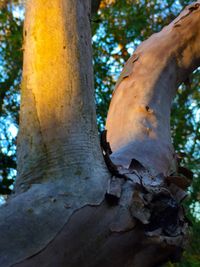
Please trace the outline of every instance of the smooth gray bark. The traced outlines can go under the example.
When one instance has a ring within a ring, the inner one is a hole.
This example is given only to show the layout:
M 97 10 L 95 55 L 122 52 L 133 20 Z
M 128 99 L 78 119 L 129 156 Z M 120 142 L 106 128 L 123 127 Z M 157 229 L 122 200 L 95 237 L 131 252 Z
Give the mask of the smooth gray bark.
M 165 175 L 170 173 L 172 154 L 169 127 L 170 102 L 175 92 L 175 86 L 200 64 L 200 35 L 198 27 L 200 18 L 200 1 L 186 8 L 180 16 L 160 33 L 154 35 L 140 46 L 136 53 L 139 57 L 133 56 L 128 62 L 118 83 L 109 112 L 107 125 L 109 141 L 114 152 L 110 157 L 117 165 L 115 170 L 120 177 L 111 177 L 106 168 L 101 154 L 96 127 L 93 88 L 90 26 L 89 17 L 91 4 L 90 0 L 28 0 L 27 5 L 26 21 L 24 30 L 25 42 L 21 113 L 20 118 L 20 132 L 18 142 L 18 165 L 19 175 L 17 179 L 16 192 L 0 210 L 0 266 L 34 267 L 38 266 L 47 267 L 75 267 L 79 266 L 96 267 L 104 266 L 109 267 L 153 267 L 176 257 L 184 245 L 187 223 L 184 218 L 181 203 L 186 180 L 177 181 L 178 177 L 153 176 L 161 170 Z M 108 180 L 110 193 L 114 184 L 120 191 L 117 203 L 110 202 L 109 198 L 104 198 Z M 138 101 L 133 101 L 136 92 Z M 140 164 L 132 158 L 139 160 L 145 167 Z M 138 142 L 138 133 L 142 138 Z
M 109 175 L 101 152 L 97 130 L 93 86 L 92 55 L 90 29 L 90 14 L 91 2 L 79 0 L 51 0 L 47 1 L 41 0 L 28 0 L 26 8 L 26 16 L 24 28 L 24 57 L 22 94 L 20 114 L 20 130 L 18 138 L 18 175 L 15 189 L 15 193 L 1 209 L 0 218 L 1 235 L 0 240 L 0 266 L 9 266 L 39 252 L 53 240 L 73 213 L 85 205 L 97 205 L 103 200 Z

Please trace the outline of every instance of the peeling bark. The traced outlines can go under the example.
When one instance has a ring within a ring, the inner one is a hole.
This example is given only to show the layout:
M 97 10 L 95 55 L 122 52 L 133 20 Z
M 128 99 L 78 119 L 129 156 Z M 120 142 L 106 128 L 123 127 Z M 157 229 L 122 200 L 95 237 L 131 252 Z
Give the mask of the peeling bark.
M 24 32 L 25 46 L 21 110 L 20 119 L 20 132 L 18 140 L 18 167 L 19 173 L 16 185 L 16 192 L 0 210 L 0 266 L 7 267 L 65 266 L 74 267 L 113 267 L 155 267 L 169 260 L 178 260 L 187 238 L 188 222 L 185 217 L 181 202 L 185 195 L 185 190 L 191 181 L 192 173 L 178 164 L 171 142 L 169 120 L 171 102 L 177 87 L 200 63 L 200 34 L 198 26 L 200 17 L 199 1 L 187 7 L 176 20 L 143 43 L 128 61 L 117 84 L 110 108 L 105 132 L 101 139 L 103 155 L 100 148 L 95 123 L 95 112 L 93 94 L 90 25 L 88 16 L 91 6 L 91 0 L 28 0 Z M 108 167 L 103 163 L 103 156 Z
M 101 266 L 110 267 L 114 266 L 119 267 L 125 266 L 128 267 L 142 267 L 140 266 L 150 267 L 157 266 L 163 262 L 163 255 L 168 258 L 173 256 L 173 246 L 168 247 L 163 244 L 162 246 L 156 241 L 151 243 L 145 236 L 141 225 L 137 225 L 137 227 L 133 229 L 133 227 L 127 231 L 117 232 L 112 230 L 113 225 L 117 222 L 118 216 L 118 206 L 110 207 L 104 202 L 98 207 L 85 207 L 76 212 L 55 239 L 54 242 L 50 243 L 43 251 L 19 264 L 14 265 L 11 267 L 27 267 L 40 266 L 45 267 L 66 266 L 75 267 L 79 266 L 84 267 L 103 267 Z M 77 225 L 80 227 L 77 230 Z

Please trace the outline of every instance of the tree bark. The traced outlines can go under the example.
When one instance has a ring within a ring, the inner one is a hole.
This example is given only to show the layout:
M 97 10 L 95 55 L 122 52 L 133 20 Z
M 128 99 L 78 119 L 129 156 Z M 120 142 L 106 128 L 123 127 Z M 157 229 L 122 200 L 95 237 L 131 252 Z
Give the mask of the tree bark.
M 25 34 L 23 76 L 20 124 L 20 130 L 18 138 L 18 176 L 16 186 L 16 191 L 23 187 L 29 186 L 29 183 L 37 183 L 48 179 L 58 180 L 62 179 L 67 174 L 72 177 L 75 172 L 79 172 L 81 177 L 85 177 L 89 176 L 99 168 L 103 161 L 98 144 L 98 138 L 96 124 L 96 118 L 94 102 L 92 61 L 91 54 L 91 43 L 89 18 L 90 6 L 89 1 L 84 1 L 79 7 L 79 2 L 53 1 L 46 2 L 42 1 L 28 1 L 26 19 L 24 29 Z
M 75 211 L 86 205 L 96 205 L 102 202 L 106 190 L 107 180 L 110 176 L 104 162 L 100 147 L 96 123 L 96 118 L 94 101 L 91 38 L 90 33 L 90 13 L 91 1 L 52 0 L 48 1 L 40 0 L 28 0 L 26 8 L 26 15 L 24 29 L 24 53 L 23 76 L 20 116 L 20 129 L 18 137 L 18 150 L 17 154 L 18 172 L 15 189 L 15 194 L 1 210 L 1 214 L 0 265 L 6 267 L 22 260 L 40 251 L 52 241 Z
M 132 158 L 139 160 L 146 167 L 156 174 L 161 173 L 169 175 L 176 170 L 176 156 L 171 142 L 170 123 L 170 113 L 172 101 L 181 82 L 187 80 L 188 75 L 199 66 L 200 59 L 199 32 L 197 25 L 199 18 L 199 0 L 196 3 L 189 6 L 169 25 L 164 28 L 161 32 L 154 34 L 147 40 L 140 45 L 126 64 L 118 81 L 112 99 L 108 114 L 106 126 L 108 134 L 108 140 L 114 153 L 112 155 L 112 159 L 116 164 L 129 165 Z
M 187 7 L 175 21 L 142 44 L 128 62 L 117 85 L 109 111 L 107 123 L 107 137 L 102 142 L 106 163 L 114 175 L 109 174 L 104 163 L 98 139 L 94 103 L 90 26 L 89 20 L 91 4 L 90 0 L 28 0 L 27 5 L 24 32 L 24 55 L 23 78 L 20 120 L 20 131 L 18 139 L 18 175 L 16 185 L 16 192 L 0 210 L 0 266 L 6 267 L 10 266 L 25 267 L 42 266 L 75 267 L 79 266 L 96 267 L 104 266 L 127 267 L 152 267 L 177 257 L 184 245 L 187 225 L 181 203 L 187 183 L 184 177 L 166 177 L 174 170 L 175 160 L 170 138 L 169 124 L 170 106 L 177 85 L 200 64 L 200 35 L 198 27 L 200 16 L 200 1 Z M 113 151 L 112 155 L 108 145 L 108 140 Z

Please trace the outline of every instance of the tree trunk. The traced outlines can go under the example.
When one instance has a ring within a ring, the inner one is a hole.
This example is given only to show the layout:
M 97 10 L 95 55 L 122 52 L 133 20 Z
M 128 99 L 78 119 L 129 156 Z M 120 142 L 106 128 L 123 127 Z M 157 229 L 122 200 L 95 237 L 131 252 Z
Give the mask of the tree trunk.
M 89 267 L 130 267 L 152 267 L 177 257 L 184 245 L 187 226 L 181 203 L 188 182 L 185 177 L 169 176 L 176 171 L 176 161 L 171 142 L 169 125 L 170 107 L 176 88 L 200 63 L 200 35 L 198 26 L 200 18 L 199 9 L 200 1 L 187 7 L 179 17 L 162 31 L 154 35 L 141 45 L 127 63 L 118 82 L 109 111 L 107 123 L 107 141 L 105 133 L 102 138 L 103 151 L 110 175 L 104 162 L 98 139 L 94 101 L 90 27 L 90 14 L 91 0 L 28 0 L 24 30 L 24 57 L 22 95 L 20 117 L 20 130 L 18 138 L 18 174 L 15 193 L 1 209 L 0 216 L 0 266 L 6 267 L 10 266 L 27 267 L 39 266 L 46 267 L 82 266 Z M 109 142 L 113 151 L 111 155 Z
M 90 1 L 38 0 L 27 1 L 24 31 L 24 54 L 23 77 L 20 117 L 20 131 L 18 137 L 18 175 L 15 190 L 15 194 L 1 210 L 1 228 L 2 232 L 0 240 L 1 253 L 0 260 L 0 266 L 10 266 L 42 250 L 53 240 L 76 210 L 87 205 L 97 205 L 103 200 L 109 175 L 101 152 L 97 130 L 94 100 L 91 40 L 90 31 Z

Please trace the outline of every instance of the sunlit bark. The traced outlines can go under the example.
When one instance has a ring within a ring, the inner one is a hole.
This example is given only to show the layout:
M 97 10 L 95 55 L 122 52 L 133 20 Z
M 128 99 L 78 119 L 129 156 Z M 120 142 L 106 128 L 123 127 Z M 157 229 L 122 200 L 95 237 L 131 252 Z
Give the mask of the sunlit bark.
M 18 138 L 18 150 L 17 154 L 18 168 L 18 174 L 14 195 L 1 210 L 0 217 L 1 230 L 0 247 L 0 266 L 9 266 L 26 258 L 40 251 L 52 241 L 68 220 L 72 213 L 76 210 L 88 204 L 97 205 L 103 200 L 109 175 L 105 166 L 99 143 L 96 122 L 93 85 L 92 55 L 90 29 L 90 17 L 91 1 L 69 0 L 28 0 L 26 8 L 26 16 L 24 28 L 24 53 L 23 76 L 20 116 L 20 130 Z
M 113 153 L 110 158 L 124 170 L 129 166 L 129 173 L 121 174 L 103 153 L 117 176 L 111 180 L 101 154 L 96 127 L 91 53 L 90 18 L 91 0 L 29 0 L 27 4 L 26 19 L 24 29 L 24 58 L 22 96 L 20 119 L 20 133 L 18 139 L 18 177 L 16 185 L 16 192 L 0 210 L 0 267 L 33 267 L 37 266 L 48 267 L 113 267 L 154 267 L 171 259 L 175 259 L 182 249 L 185 238 L 185 221 L 179 199 L 182 195 L 172 194 L 167 185 L 163 186 L 166 177 L 151 175 L 160 172 L 169 174 L 172 166 L 171 161 L 175 162 L 170 137 L 169 123 L 170 107 L 175 88 L 183 79 L 199 65 L 200 35 L 199 29 L 200 15 L 199 1 L 189 7 L 173 22 L 160 33 L 153 36 L 139 47 L 134 55 L 128 62 L 116 87 L 107 120 L 108 137 Z M 117 200 L 109 197 L 112 190 L 112 182 L 117 183 Z M 167 208 L 168 214 L 164 213 L 158 204 Z M 185 188 L 187 183 L 181 181 L 180 187 Z M 141 176 L 136 172 L 139 166 Z M 176 178 L 171 178 L 177 186 Z
M 199 44 L 200 38 L 199 27 L 197 27 L 199 20 L 199 1 L 189 7 L 174 21 L 160 32 L 153 35 L 139 46 L 133 55 L 126 64 L 116 86 L 109 110 L 106 127 L 108 131 L 108 140 L 114 153 L 112 155 L 113 161 L 118 164 L 129 165 L 132 158 L 137 159 L 153 172 L 168 175 L 176 170 L 176 158 L 171 141 L 170 126 L 170 114 L 171 104 L 179 84 L 187 79 L 188 75 L 200 64 L 200 48 Z
M 20 132 L 18 138 L 18 169 L 17 190 L 31 183 L 35 183 L 51 179 L 56 180 L 64 177 L 67 172 L 71 176 L 77 171 L 82 172 L 83 177 L 91 175 L 101 162 L 100 150 L 98 146 L 98 140 L 94 104 L 93 81 L 90 35 L 89 26 L 89 14 L 84 10 L 89 9 L 89 1 L 86 1 L 78 7 L 80 1 L 75 1 L 77 6 L 74 8 L 75 3 L 58 0 L 48 2 L 40 0 L 41 1 L 28 1 L 24 33 L 25 37 L 22 94 L 20 117 Z M 88 26 L 88 30 L 84 29 Z

